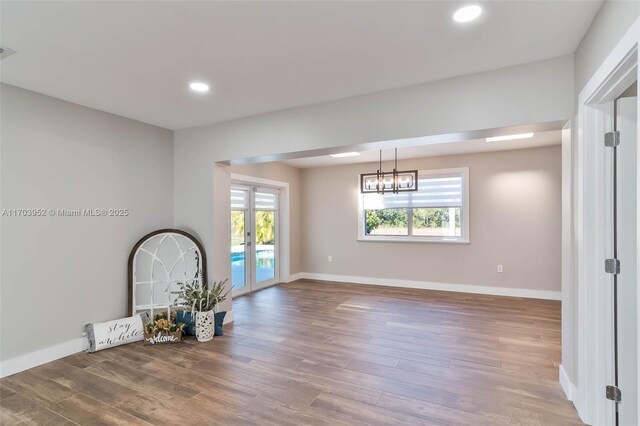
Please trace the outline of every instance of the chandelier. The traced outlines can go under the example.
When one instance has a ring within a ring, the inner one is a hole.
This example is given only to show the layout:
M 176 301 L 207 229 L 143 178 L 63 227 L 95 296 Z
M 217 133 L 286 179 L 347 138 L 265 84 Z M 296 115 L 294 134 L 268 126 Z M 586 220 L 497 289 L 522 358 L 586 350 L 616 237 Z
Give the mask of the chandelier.
M 360 181 L 361 185 L 360 192 L 364 194 L 369 193 L 376 193 L 380 194 L 405 192 L 418 190 L 418 170 L 397 171 L 397 147 L 395 150 L 395 162 L 393 172 L 384 172 L 382 169 L 382 150 L 380 150 L 380 157 L 379 168 L 376 173 L 360 174 Z

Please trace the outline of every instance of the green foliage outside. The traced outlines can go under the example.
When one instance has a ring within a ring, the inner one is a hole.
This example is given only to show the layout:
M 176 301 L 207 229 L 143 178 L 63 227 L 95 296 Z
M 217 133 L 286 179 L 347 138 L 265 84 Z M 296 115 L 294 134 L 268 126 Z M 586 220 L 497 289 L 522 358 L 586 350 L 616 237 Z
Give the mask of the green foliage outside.
M 366 210 L 365 215 L 365 224 L 366 234 L 370 234 L 373 230 L 378 228 L 381 224 L 381 220 L 376 210 Z
M 244 243 L 245 223 L 244 211 L 231 211 L 231 235 L 232 245 L 235 246 L 240 245 Z
M 406 209 L 380 209 L 378 210 L 367 210 L 365 223 L 366 233 L 368 234 L 379 227 L 386 228 L 408 227 L 408 213 Z
M 377 210 L 365 210 L 365 229 L 367 234 L 371 234 L 375 229 L 408 228 L 409 213 L 409 209 L 379 209 Z M 414 229 L 432 230 L 437 229 L 448 228 L 449 224 L 449 208 L 416 208 L 412 209 L 412 224 Z M 455 228 L 460 231 L 461 225 L 460 208 L 455 208 Z
M 275 245 L 275 222 L 275 215 L 274 211 L 256 211 L 256 245 Z M 244 211 L 231 211 L 231 233 L 232 245 L 236 246 L 244 243 L 245 227 L 245 220 Z
M 417 228 L 439 228 L 448 227 L 449 223 L 449 215 L 448 208 L 415 208 L 413 211 L 413 226 Z M 460 228 L 460 209 L 456 207 L 455 212 L 456 228 Z
M 275 215 L 273 211 L 256 211 L 256 244 L 261 245 L 275 245 L 275 237 L 274 233 L 275 227 L 274 218 L 275 220 Z

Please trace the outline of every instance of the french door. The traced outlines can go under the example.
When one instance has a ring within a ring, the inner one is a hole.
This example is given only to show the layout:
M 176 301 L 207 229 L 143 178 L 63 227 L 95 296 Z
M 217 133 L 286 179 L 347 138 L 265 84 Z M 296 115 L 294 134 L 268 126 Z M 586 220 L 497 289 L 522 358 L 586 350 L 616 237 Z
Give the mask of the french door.
M 236 296 L 272 285 L 279 282 L 279 189 L 247 185 L 231 185 L 231 247 L 232 295 Z

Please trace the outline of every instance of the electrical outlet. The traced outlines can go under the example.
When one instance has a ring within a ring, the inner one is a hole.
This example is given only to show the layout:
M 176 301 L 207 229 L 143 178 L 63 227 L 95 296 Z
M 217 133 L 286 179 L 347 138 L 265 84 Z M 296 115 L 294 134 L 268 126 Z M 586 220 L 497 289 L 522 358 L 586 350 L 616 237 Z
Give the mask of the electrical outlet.
M 499 273 L 503 273 L 504 271 L 503 265 L 497 265 L 497 272 Z
M 327 259 L 328 262 L 331 263 L 333 262 L 333 258 L 330 254 Z

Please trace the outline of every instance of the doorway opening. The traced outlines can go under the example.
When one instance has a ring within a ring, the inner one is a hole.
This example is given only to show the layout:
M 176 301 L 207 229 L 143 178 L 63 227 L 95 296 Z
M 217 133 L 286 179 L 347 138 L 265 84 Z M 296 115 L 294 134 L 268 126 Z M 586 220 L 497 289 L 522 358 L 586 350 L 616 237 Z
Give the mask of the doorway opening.
M 281 201 L 281 188 L 243 181 L 232 181 L 230 192 L 231 203 L 230 218 L 231 223 L 230 249 L 232 296 L 237 296 L 258 290 L 281 282 L 283 266 L 281 255 L 281 244 L 283 233 L 285 215 L 281 214 L 282 210 Z
M 638 44 L 637 25 L 629 30 L 579 94 L 578 111 L 577 144 L 575 148 L 574 223 L 575 272 L 577 313 L 573 330 L 577 330 L 575 366 L 575 380 L 577 386 L 569 392 L 582 420 L 588 423 L 614 426 L 638 423 L 638 329 L 638 307 L 640 303 L 637 292 L 638 214 L 638 185 L 637 170 L 640 159 L 637 148 L 638 104 L 636 91 L 638 76 Z
M 278 219 L 279 193 L 278 189 L 236 184 L 231 186 L 231 253 L 232 287 L 234 296 L 257 290 L 279 282 L 279 230 Z

